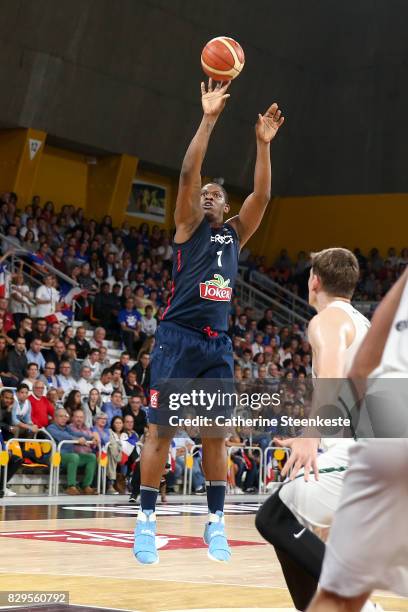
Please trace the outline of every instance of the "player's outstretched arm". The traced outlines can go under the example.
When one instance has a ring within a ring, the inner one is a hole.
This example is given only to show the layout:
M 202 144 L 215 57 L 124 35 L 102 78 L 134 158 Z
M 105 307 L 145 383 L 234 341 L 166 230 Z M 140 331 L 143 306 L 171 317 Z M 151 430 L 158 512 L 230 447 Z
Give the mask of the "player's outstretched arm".
M 236 230 L 240 239 L 241 247 L 246 243 L 259 226 L 271 196 L 271 169 L 270 144 L 273 139 L 284 122 L 284 118 L 275 102 L 268 109 L 264 115 L 259 114 L 255 129 L 256 137 L 257 152 L 254 176 L 254 190 L 246 199 L 243 204 L 238 215 L 228 221 Z
M 408 267 L 398 280 L 388 292 L 377 308 L 372 319 L 372 324 L 368 332 L 359 348 L 354 360 L 349 374 L 349 378 L 353 379 L 357 382 L 361 381 L 380 365 L 386 342 L 406 284 L 408 281 Z
M 203 218 L 204 212 L 200 205 L 201 182 L 201 169 L 212 131 L 224 107 L 229 96 L 227 92 L 230 83 L 219 83 L 214 87 L 210 78 L 207 90 L 203 81 L 201 85 L 202 105 L 204 114 L 199 127 L 185 154 L 181 170 L 174 218 L 176 227 L 175 242 L 184 242 L 190 237 Z

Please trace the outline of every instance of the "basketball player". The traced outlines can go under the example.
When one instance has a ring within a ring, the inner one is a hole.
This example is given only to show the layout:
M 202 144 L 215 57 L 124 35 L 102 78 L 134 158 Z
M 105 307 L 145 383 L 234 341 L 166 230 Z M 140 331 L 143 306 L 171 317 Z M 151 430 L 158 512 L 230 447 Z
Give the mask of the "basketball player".
M 408 597 L 408 532 L 406 523 L 408 503 L 408 439 L 375 439 L 360 440 L 350 451 L 350 466 L 346 476 L 338 510 L 335 515 L 326 550 L 320 582 L 321 589 L 308 609 L 312 612 L 339 612 L 344 610 L 355 612 L 361 610 L 371 591 L 376 588 L 385 589 Z M 383 300 L 374 315 L 371 328 L 357 354 L 349 375 L 358 389 L 370 374 L 382 379 L 408 378 L 407 314 L 408 310 L 408 268 Z M 393 387 L 390 379 L 391 400 Z
M 156 525 L 155 508 L 160 480 L 168 453 L 170 439 L 158 434 L 158 414 L 160 410 L 160 394 L 157 389 L 159 380 L 209 378 L 233 379 L 232 343 L 226 333 L 232 292 L 238 268 L 239 251 L 259 226 L 270 198 L 271 178 L 270 144 L 284 121 L 277 104 L 273 104 L 263 116 L 259 115 L 255 130 L 257 150 L 253 192 L 247 197 L 238 214 L 224 223 L 223 216 L 229 211 L 228 196 L 224 189 L 216 183 L 201 185 L 201 169 L 211 134 L 229 96 L 227 92 L 229 84 L 218 83 L 214 88 L 211 79 L 207 88 L 201 84 L 203 117 L 199 127 L 188 148 L 182 165 L 175 214 L 176 231 L 174 245 L 173 275 L 171 297 L 157 332 L 152 362 L 149 420 L 149 433 L 142 451 L 141 466 L 141 504 L 136 526 L 134 552 L 138 562 L 145 564 L 157 563 L 158 557 L 155 541 Z M 226 563 L 231 554 L 225 534 L 223 513 L 227 474 L 227 457 L 224 434 L 217 437 L 202 437 L 203 451 L 203 466 L 205 474 L 209 516 L 204 535 L 210 559 Z
M 262 536 L 274 546 L 296 609 L 303 611 L 307 608 L 317 588 L 325 550 L 324 542 L 314 534 L 312 530 L 329 528 L 339 502 L 345 471 L 348 465 L 348 451 L 355 443 L 354 439 L 341 439 L 293 438 L 275 442 L 282 446 L 290 447 L 292 452 L 282 472 L 283 477 L 291 470 L 290 479 L 263 504 L 256 517 L 256 526 Z M 358 260 L 349 250 L 341 248 L 331 248 L 312 255 L 312 266 L 309 279 L 309 302 L 319 313 L 309 323 L 308 334 L 313 353 L 313 376 L 323 379 L 345 379 L 355 355 L 370 326 L 369 321 L 350 304 L 359 276 Z M 317 455 L 319 444 L 325 449 L 324 453 Z M 376 609 L 369 601 L 367 611 Z M 310 471 L 315 475 L 309 478 Z

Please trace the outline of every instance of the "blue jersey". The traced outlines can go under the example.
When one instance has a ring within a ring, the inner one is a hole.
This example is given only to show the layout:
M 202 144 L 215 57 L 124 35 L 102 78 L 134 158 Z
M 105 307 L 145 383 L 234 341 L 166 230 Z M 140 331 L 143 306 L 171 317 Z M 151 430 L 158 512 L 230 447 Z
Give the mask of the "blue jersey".
M 226 223 L 216 228 L 211 227 L 205 216 L 202 221 L 190 239 L 183 244 L 173 243 L 173 264 L 172 289 L 168 304 L 163 316 L 163 321 L 169 321 L 197 329 L 202 330 L 208 327 L 215 331 L 227 331 L 232 294 L 238 270 L 239 244 L 238 236 L 232 226 Z

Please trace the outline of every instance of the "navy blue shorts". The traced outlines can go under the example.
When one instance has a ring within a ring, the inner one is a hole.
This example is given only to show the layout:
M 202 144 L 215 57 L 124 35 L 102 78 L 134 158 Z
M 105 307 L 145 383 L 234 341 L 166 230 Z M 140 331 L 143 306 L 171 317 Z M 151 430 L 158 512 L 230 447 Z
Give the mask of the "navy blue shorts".
M 176 379 L 212 379 L 232 381 L 234 376 L 233 352 L 231 339 L 226 333 L 221 332 L 215 337 L 200 331 L 192 329 L 170 322 L 162 321 L 157 329 L 151 363 L 150 403 L 148 415 L 150 423 L 158 423 L 158 412 L 160 408 L 160 388 L 168 381 L 172 381 Z

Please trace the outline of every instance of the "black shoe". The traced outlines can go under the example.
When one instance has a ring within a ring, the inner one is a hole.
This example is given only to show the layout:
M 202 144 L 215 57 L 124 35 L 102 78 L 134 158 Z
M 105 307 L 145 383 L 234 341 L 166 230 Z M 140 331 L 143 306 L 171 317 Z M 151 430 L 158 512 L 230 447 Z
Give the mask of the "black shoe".
M 194 492 L 194 494 L 198 495 L 202 495 L 206 494 L 206 491 L 205 487 L 201 487 L 197 488 Z
M 129 498 L 129 503 L 136 503 L 137 501 L 137 495 L 135 495 L 131 494 Z

